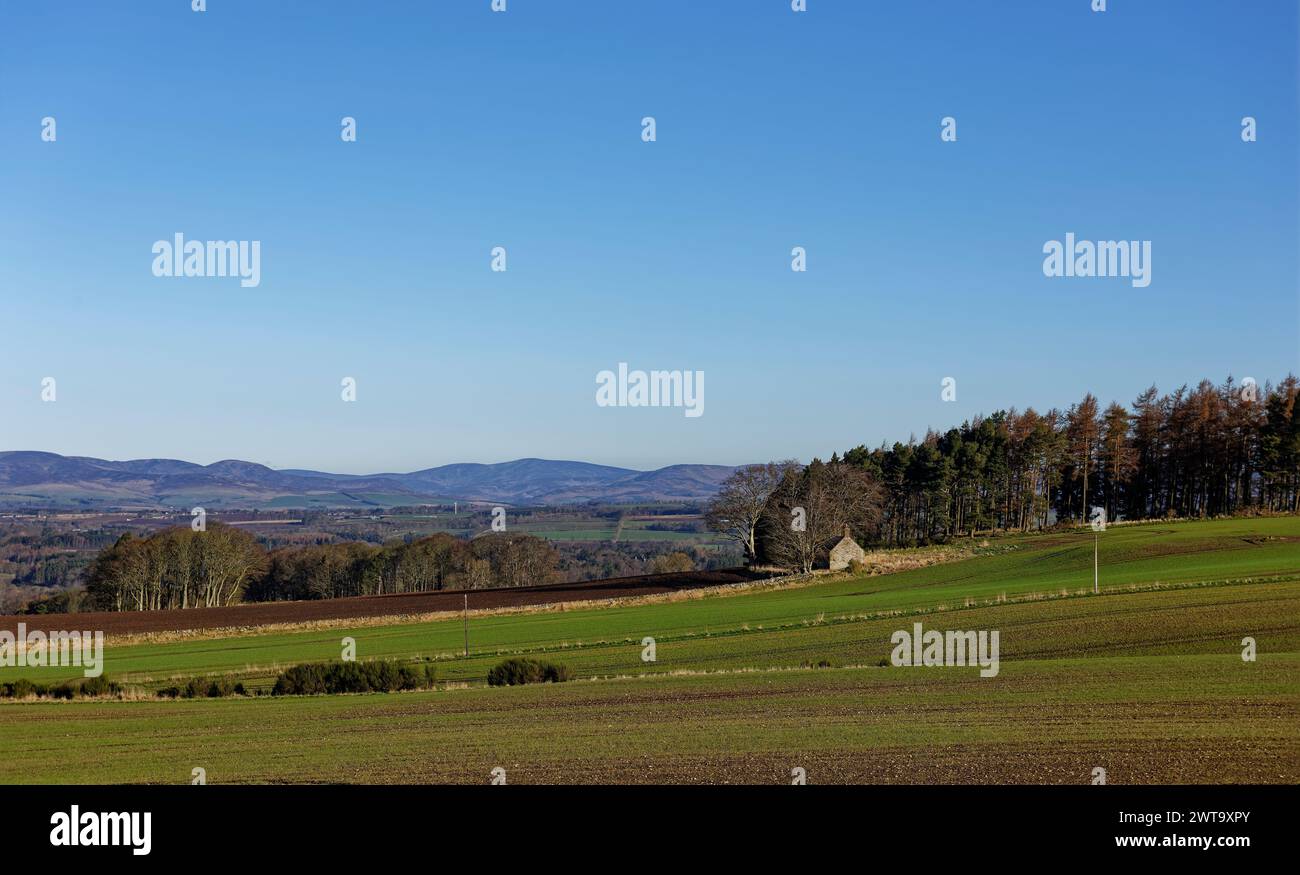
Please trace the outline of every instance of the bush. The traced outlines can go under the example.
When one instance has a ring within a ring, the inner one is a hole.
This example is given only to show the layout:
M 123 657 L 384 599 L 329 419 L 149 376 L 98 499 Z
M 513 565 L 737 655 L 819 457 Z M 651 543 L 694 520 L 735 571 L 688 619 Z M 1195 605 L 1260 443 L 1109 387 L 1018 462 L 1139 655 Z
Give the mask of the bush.
M 93 697 L 106 696 L 117 696 L 121 691 L 121 686 L 104 675 L 88 678 L 81 683 L 79 694 L 83 696 Z
M 376 692 L 385 692 L 432 688 L 436 679 L 436 668 L 431 665 L 421 667 L 402 664 L 389 660 L 377 660 L 364 662 L 309 663 L 291 667 L 278 677 L 272 691 L 272 695 L 307 695 Z
M 24 678 L 15 681 L 11 683 L 7 683 L 0 687 L 0 692 L 6 697 L 19 699 L 37 695 L 37 686 L 32 682 Z
M 532 683 L 551 682 L 557 683 L 571 680 L 572 674 L 567 665 L 553 663 L 527 658 L 510 658 L 500 663 L 489 671 L 488 682 L 490 686 L 516 685 Z
M 225 697 L 235 695 L 244 696 L 249 694 L 241 682 L 233 682 L 225 677 L 210 679 L 196 677 L 186 682 L 184 686 L 171 686 L 160 688 L 155 695 L 161 698 L 208 698 Z
M 100 676 L 86 679 L 77 684 L 65 682 L 53 687 L 44 684 L 40 684 L 21 678 L 9 683 L 0 684 L 0 697 L 20 699 L 29 697 L 62 699 L 67 700 L 78 696 L 87 697 L 114 696 L 120 694 L 122 687 L 105 676 Z
M 212 698 L 221 697 L 225 697 L 236 694 L 235 685 L 229 680 L 225 678 L 221 678 L 212 681 L 209 685 L 206 696 Z M 242 683 L 238 686 L 242 692 Z

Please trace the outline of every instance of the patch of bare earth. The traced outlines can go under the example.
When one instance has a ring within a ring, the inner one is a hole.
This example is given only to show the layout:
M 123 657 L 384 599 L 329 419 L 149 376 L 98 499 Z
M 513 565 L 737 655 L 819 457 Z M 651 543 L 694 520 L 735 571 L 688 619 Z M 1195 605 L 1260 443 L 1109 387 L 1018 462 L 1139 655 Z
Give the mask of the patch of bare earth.
M 761 581 L 766 576 L 744 568 L 636 576 L 574 583 L 508 588 L 494 588 L 393 594 L 304 601 L 251 603 L 220 607 L 156 611 L 95 612 L 25 616 L 0 616 L 0 630 L 16 631 L 20 621 L 30 630 L 63 630 L 69 628 L 99 630 L 114 638 L 212 630 L 270 629 L 322 622 L 413 617 L 461 612 L 467 601 L 470 610 L 490 610 L 654 596 Z
M 868 750 L 692 755 L 641 754 L 622 757 L 582 758 L 571 752 L 544 758 L 496 757 L 512 784 L 671 784 L 744 785 L 790 784 L 796 767 L 803 769 L 808 784 L 945 784 L 968 785 L 1025 784 L 1091 784 L 1095 767 L 1105 768 L 1108 784 L 1175 784 L 1300 783 L 1300 749 L 1294 741 L 1222 739 L 1209 746 L 1192 742 L 1144 741 L 960 745 L 875 748 Z M 343 779 L 365 783 L 487 783 L 488 775 L 460 758 L 441 760 L 436 755 L 420 762 L 374 763 Z

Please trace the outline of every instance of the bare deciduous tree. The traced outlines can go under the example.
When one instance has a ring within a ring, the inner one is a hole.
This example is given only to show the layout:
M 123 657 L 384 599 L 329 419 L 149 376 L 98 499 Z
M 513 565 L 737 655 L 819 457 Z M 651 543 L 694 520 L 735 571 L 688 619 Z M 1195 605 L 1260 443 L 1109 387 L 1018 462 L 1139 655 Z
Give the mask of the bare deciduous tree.
M 745 466 L 732 473 L 721 485 L 718 492 L 708 506 L 705 518 L 710 529 L 740 543 L 744 549 L 746 560 L 752 562 L 757 556 L 758 532 L 772 493 L 782 481 L 787 471 L 802 468 L 796 460 L 784 462 Z
M 764 515 L 761 531 L 763 552 L 774 561 L 784 566 L 809 572 L 828 555 L 829 550 L 845 531 L 856 532 L 859 539 L 874 528 L 881 517 L 880 488 L 863 469 L 838 462 L 823 463 L 815 459 L 805 470 L 788 470 L 774 492 Z

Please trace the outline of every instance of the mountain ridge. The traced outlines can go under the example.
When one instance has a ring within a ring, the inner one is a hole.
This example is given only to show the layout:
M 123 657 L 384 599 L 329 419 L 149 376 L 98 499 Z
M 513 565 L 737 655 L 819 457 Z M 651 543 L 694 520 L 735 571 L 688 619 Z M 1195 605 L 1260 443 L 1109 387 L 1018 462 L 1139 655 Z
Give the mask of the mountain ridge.
M 710 498 L 735 466 L 679 464 L 647 471 L 576 461 L 527 458 L 497 463 L 453 463 L 406 473 L 340 474 L 304 469 L 277 469 L 237 459 L 226 459 L 206 465 L 174 459 L 151 458 L 116 461 L 44 451 L 0 451 L 0 506 L 145 507 L 324 507 L 389 506 L 451 500 L 543 505 L 594 503 L 692 502 Z

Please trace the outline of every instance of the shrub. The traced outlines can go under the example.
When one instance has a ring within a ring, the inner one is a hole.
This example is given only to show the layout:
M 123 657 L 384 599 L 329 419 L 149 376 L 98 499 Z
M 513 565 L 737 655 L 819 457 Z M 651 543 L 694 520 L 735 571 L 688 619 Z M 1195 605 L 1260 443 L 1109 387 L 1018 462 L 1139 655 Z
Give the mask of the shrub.
M 326 664 L 302 664 L 289 668 L 278 677 L 272 691 L 272 695 L 288 695 L 292 694 L 303 695 L 321 694 L 325 692 L 323 676 L 323 670 Z
M 434 665 L 416 666 L 400 665 L 398 669 L 398 688 L 402 690 L 412 690 L 434 686 L 436 678 L 436 669 Z
M 535 659 L 515 657 L 505 660 L 490 670 L 488 676 L 488 682 L 490 686 L 516 685 L 545 682 L 562 682 L 570 680 L 572 675 L 568 666 Z
M 232 682 L 229 678 L 223 677 L 214 679 L 200 678 L 196 677 L 189 680 L 182 686 L 174 685 L 158 689 L 156 695 L 161 698 L 208 698 L 225 697 L 233 695 L 243 696 L 248 694 L 242 682 Z
M 35 684 L 27 679 L 23 678 L 3 686 L 3 693 L 6 697 L 19 698 L 24 698 L 37 695 L 37 688 Z
M 209 686 L 206 695 L 211 698 L 224 697 L 235 694 L 234 686 L 231 681 L 225 678 L 212 680 Z
M 432 687 L 436 677 L 436 670 L 433 665 L 421 667 L 407 665 L 388 660 L 377 660 L 364 662 L 309 663 L 291 667 L 278 677 L 272 691 L 272 695 L 305 695 L 372 692 L 390 692 L 396 690 L 412 690 Z
M 38 684 L 24 678 L 0 685 L 0 697 L 21 699 L 30 697 L 64 699 L 71 699 L 79 695 L 85 697 L 116 696 L 123 690 L 120 685 L 112 681 L 106 676 L 100 676 L 85 679 L 78 684 L 65 682 L 54 687 L 43 684 Z
M 82 696 L 96 697 L 105 696 L 117 696 L 121 691 L 121 686 L 104 675 L 100 675 L 95 677 L 87 678 L 81 684 L 79 692 Z

